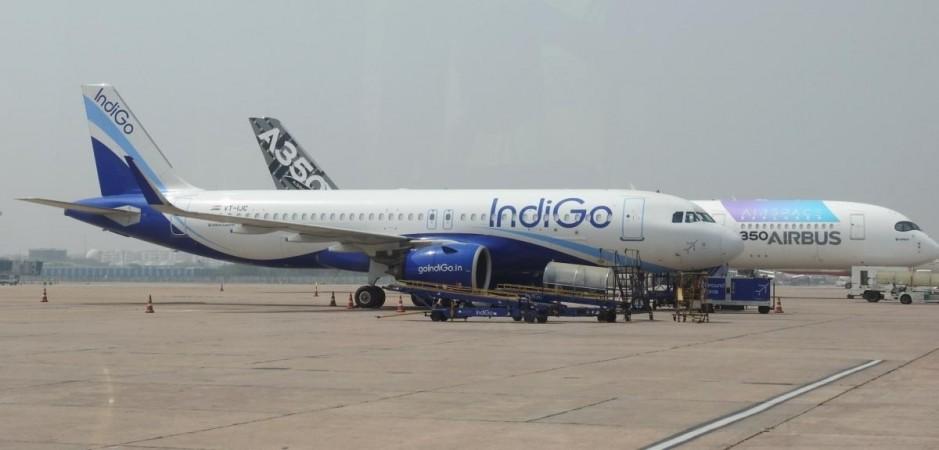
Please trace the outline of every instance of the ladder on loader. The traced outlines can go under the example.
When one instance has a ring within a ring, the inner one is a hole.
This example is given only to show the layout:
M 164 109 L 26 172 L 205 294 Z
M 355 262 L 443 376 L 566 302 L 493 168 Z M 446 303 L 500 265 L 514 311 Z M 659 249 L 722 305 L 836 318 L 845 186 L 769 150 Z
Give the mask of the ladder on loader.
M 609 300 L 620 305 L 623 311 L 625 320 L 630 321 L 633 312 L 648 312 L 650 320 L 654 320 L 653 314 L 647 293 L 645 273 L 641 270 L 641 258 L 638 250 L 625 249 L 622 256 L 614 252 L 614 263 L 611 268 L 613 275 L 613 285 L 608 285 L 606 295 Z

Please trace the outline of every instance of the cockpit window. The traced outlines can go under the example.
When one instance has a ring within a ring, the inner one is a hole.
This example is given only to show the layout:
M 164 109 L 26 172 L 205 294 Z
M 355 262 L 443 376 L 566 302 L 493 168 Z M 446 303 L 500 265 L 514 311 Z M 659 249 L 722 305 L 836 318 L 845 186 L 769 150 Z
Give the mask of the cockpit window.
M 683 211 L 679 211 L 674 213 L 672 219 L 672 223 L 681 223 L 683 220 Z
M 694 212 L 688 211 L 690 212 L 686 212 L 685 217 L 685 223 L 691 223 L 700 221 L 700 219 L 698 215 Z
M 912 222 L 908 221 L 900 221 L 895 224 L 896 231 L 903 232 L 913 231 L 916 230 L 920 230 L 919 226 Z
M 699 212 L 697 213 L 703 222 L 715 223 L 715 220 L 707 213 L 703 212 Z

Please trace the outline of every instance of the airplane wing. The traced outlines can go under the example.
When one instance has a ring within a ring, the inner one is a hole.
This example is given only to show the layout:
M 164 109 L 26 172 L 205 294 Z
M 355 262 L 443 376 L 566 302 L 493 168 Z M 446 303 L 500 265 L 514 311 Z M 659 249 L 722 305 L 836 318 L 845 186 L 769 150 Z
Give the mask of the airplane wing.
M 245 217 L 235 217 L 221 214 L 198 212 L 181 209 L 170 202 L 146 177 L 137 166 L 132 157 L 125 157 L 136 179 L 141 186 L 142 192 L 147 201 L 153 208 L 165 213 L 179 216 L 215 222 L 236 224 L 253 230 L 260 229 L 266 229 L 272 231 L 284 231 L 298 233 L 297 241 L 308 242 L 338 242 L 344 245 L 352 246 L 368 253 L 413 247 L 422 245 L 405 236 L 358 231 L 339 228 L 309 225 L 296 223 Z
M 140 220 L 140 211 L 136 208 L 127 207 L 126 209 L 97 207 L 68 202 L 38 198 L 21 198 L 17 200 L 43 205 L 55 207 L 84 213 L 104 216 L 122 225 L 126 226 L 138 223 Z

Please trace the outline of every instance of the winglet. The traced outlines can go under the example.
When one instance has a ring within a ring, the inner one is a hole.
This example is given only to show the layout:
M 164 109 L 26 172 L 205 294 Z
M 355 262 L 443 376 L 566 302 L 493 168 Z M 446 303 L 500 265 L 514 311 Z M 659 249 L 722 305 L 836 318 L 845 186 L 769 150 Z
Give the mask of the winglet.
M 133 157 L 129 156 L 125 156 L 125 158 L 135 179 L 139 185 L 144 196 L 148 203 L 148 204 L 158 206 L 171 206 L 170 202 L 166 200 L 162 194 L 142 172 L 135 162 Z

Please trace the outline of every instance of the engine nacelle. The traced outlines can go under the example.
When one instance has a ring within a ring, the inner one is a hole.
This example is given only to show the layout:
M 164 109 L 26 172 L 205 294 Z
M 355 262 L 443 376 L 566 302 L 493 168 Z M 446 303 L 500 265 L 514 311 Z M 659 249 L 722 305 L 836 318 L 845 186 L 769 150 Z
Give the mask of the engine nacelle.
M 490 253 L 486 247 L 470 243 L 448 243 L 416 249 L 410 252 L 405 259 L 403 267 L 403 279 L 407 280 L 446 284 L 459 284 L 465 287 L 480 288 L 488 288 L 491 277 L 492 267 Z

